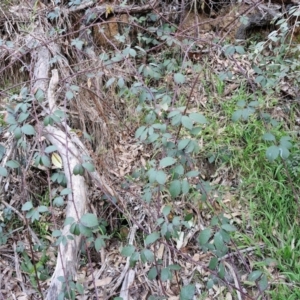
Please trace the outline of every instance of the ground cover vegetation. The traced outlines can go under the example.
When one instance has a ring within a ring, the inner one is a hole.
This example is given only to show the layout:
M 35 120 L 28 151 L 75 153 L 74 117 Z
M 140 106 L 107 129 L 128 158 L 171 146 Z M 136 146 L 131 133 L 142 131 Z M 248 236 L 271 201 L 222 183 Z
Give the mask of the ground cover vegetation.
M 28 1 L 22 4 L 7 0 L 0 7 L 1 34 L 0 39 L 1 58 L 0 181 L 1 185 L 0 222 L 1 268 L 0 295 L 2 299 L 231 299 L 300 299 L 300 284 L 299 174 L 300 168 L 299 131 L 299 47 L 298 24 L 299 6 L 290 2 L 277 4 L 186 1 L 111 2 L 107 1 Z

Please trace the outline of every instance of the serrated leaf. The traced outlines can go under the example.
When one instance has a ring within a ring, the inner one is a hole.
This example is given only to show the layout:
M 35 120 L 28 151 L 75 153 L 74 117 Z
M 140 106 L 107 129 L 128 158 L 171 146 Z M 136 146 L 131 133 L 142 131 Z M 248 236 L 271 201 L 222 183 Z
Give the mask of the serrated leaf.
M 95 247 L 96 251 L 100 251 L 101 249 L 101 248 L 105 247 L 105 243 L 103 239 L 104 238 L 98 237 L 95 241 Z
M 45 148 L 45 153 L 49 153 L 53 152 L 57 150 L 57 147 L 54 145 L 52 145 Z
M 24 205 L 23 203 L 22 210 L 23 211 L 28 211 L 32 209 L 33 207 L 32 203 L 33 202 L 30 201 L 26 202 Z
M 262 274 L 262 272 L 258 270 L 256 271 L 251 272 L 248 276 L 248 280 L 252 282 L 252 281 L 256 281 Z
M 194 122 L 201 124 L 206 124 L 207 122 L 206 117 L 199 113 L 190 113 L 189 116 Z
M 225 267 L 223 263 L 222 262 L 219 264 L 218 273 L 219 277 L 222 279 L 226 278 L 225 277 Z
M 141 258 L 143 262 L 144 260 L 144 264 L 146 262 L 150 262 L 150 263 L 154 261 L 154 255 L 152 251 L 148 249 L 145 249 L 141 251 Z
M 190 130 L 193 128 L 193 123 L 191 119 L 187 116 L 182 116 L 181 121 L 182 125 L 186 128 Z
M 48 212 L 48 207 L 41 205 L 43 206 L 39 206 L 37 209 L 40 213 L 47 212 Z
M 129 245 L 124 247 L 123 247 L 121 251 L 121 254 L 126 257 L 130 257 L 135 251 L 135 247 L 133 245 Z
M 234 226 L 229 224 L 224 224 L 220 227 L 223 229 L 228 232 L 233 232 L 237 230 L 238 229 Z
M 22 132 L 20 127 L 16 127 L 13 133 L 14 133 L 15 138 L 18 140 L 22 137 Z
M 64 205 L 64 201 L 63 197 L 60 196 L 56 197 L 53 201 L 53 205 L 57 207 L 62 207 Z
M 166 205 L 165 207 L 164 205 L 162 212 L 165 217 L 168 216 L 171 210 L 171 206 L 170 205 Z
M 177 161 L 172 157 L 166 157 L 162 159 L 161 158 L 159 165 L 162 168 L 164 168 L 172 165 Z
M 193 170 L 188 172 L 184 175 L 189 178 L 190 177 L 195 177 L 199 175 L 201 173 L 199 171 Z
M 181 266 L 177 264 L 172 264 L 167 267 L 171 270 L 178 271 L 181 269 Z
M 150 280 L 154 280 L 157 276 L 157 269 L 156 267 L 152 267 L 148 273 L 148 277 Z
M 21 129 L 24 134 L 29 135 L 35 135 L 35 131 L 34 127 L 28 124 L 26 124 L 22 126 Z
M 72 190 L 70 188 L 66 188 L 64 189 L 60 192 L 60 194 L 61 196 L 66 195 L 68 195 L 72 193 Z
M 18 168 L 20 167 L 20 163 L 18 161 L 14 160 L 9 160 L 11 161 L 7 161 L 6 166 L 15 169 L 13 168 Z
M 184 75 L 180 73 L 176 73 L 175 75 L 174 73 L 174 81 L 178 84 L 183 84 L 185 81 L 185 77 Z
M 54 237 L 58 237 L 62 235 L 62 234 L 61 230 L 53 230 L 52 235 Z
M 161 279 L 162 281 L 166 281 L 170 279 L 171 279 L 172 275 L 169 268 L 167 267 L 168 268 L 163 268 L 161 271 Z
M 172 197 L 173 198 L 177 197 L 177 195 L 178 197 L 181 191 L 181 182 L 179 180 L 175 180 L 170 183 L 169 191 Z
M 184 195 L 189 193 L 189 188 L 190 188 L 189 184 L 187 180 L 183 180 L 182 183 L 182 192 Z
M 82 224 L 86 227 L 90 228 L 95 227 L 99 225 L 97 217 L 93 214 L 92 213 L 88 213 L 84 215 L 83 215 L 80 220 Z
M 81 165 L 86 169 L 86 170 L 90 172 L 94 172 L 95 170 L 95 168 L 93 164 L 89 162 L 86 162 Z
M 279 156 L 279 147 L 278 147 L 274 145 L 272 146 L 271 146 L 267 149 L 266 154 L 266 158 L 270 161 L 272 162 L 273 161 Z
M 29 113 L 23 113 L 23 112 L 19 115 L 18 122 L 19 123 L 21 123 L 27 119 L 29 115 Z
M 84 169 L 81 164 L 77 164 L 77 166 L 76 164 L 73 170 L 73 174 L 76 175 L 83 175 L 84 171 Z
M 211 236 L 212 230 L 209 228 L 205 228 L 207 229 L 202 230 L 199 235 L 198 240 L 199 244 L 202 246 L 206 244 L 209 240 Z
M 153 243 L 158 240 L 160 236 L 158 232 L 154 232 L 152 233 L 146 237 L 145 242 L 146 245 L 149 245 Z
M 115 78 L 113 77 L 111 78 L 107 81 L 105 87 L 106 85 L 106 88 L 110 87 L 115 81 Z
M 54 166 L 61 169 L 62 167 L 62 160 L 59 154 L 57 153 L 52 153 L 51 157 L 51 161 Z
M 283 159 L 287 159 L 289 157 L 290 153 L 288 149 L 284 147 L 280 146 L 282 147 L 279 147 L 280 155 Z
M 35 96 L 35 97 L 38 102 L 42 102 L 43 101 L 45 97 L 44 95 L 44 91 L 42 89 L 38 88 L 38 89 L 34 96 Z
M 232 120 L 233 122 L 237 122 L 242 116 L 242 110 L 238 110 L 234 112 L 232 116 Z
M 192 300 L 194 296 L 195 292 L 195 285 L 187 285 L 183 287 L 182 288 L 180 292 L 180 300 Z
M 271 133 L 265 133 L 262 138 L 264 139 L 262 140 L 269 141 L 275 141 L 276 140 L 274 135 Z
M 167 177 L 167 175 L 162 171 L 160 170 L 156 172 L 156 174 L 155 178 L 158 183 L 162 185 L 165 184 Z
M 6 169 L 5 168 L 0 166 L 0 176 L 7 177 L 8 174 Z
M 181 165 L 177 165 L 173 170 L 173 172 L 179 175 L 183 175 L 184 173 L 184 167 Z
M 218 262 L 218 258 L 214 257 L 212 258 L 211 259 L 209 265 L 209 269 L 211 270 L 215 270 L 217 266 Z
M 42 165 L 46 167 L 50 167 L 51 165 L 49 157 L 46 155 L 42 155 L 41 158 Z
M 180 140 L 178 144 L 178 150 L 182 150 L 183 149 L 188 145 L 191 140 L 189 139 L 183 139 L 185 140 Z
M 261 279 L 258 281 L 258 285 L 260 290 L 263 291 L 265 291 L 268 287 L 268 281 L 266 275 L 262 275 Z
M 222 235 L 218 232 L 214 235 L 214 244 L 217 250 L 221 251 L 223 250 L 225 245 L 223 239 Z

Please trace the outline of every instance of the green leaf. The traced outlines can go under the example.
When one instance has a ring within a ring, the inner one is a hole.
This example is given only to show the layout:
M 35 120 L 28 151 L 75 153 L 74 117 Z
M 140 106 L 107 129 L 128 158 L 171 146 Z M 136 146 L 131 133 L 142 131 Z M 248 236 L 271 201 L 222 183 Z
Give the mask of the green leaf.
M 14 169 L 15 168 L 19 168 L 20 166 L 19 162 L 15 160 L 9 160 L 11 161 L 7 161 L 6 166 Z
M 172 165 L 177 161 L 172 157 L 166 157 L 162 159 L 161 158 L 159 166 L 162 168 L 164 168 Z
M 182 192 L 184 195 L 189 193 L 189 191 L 190 187 L 188 182 L 187 180 L 183 180 L 182 183 Z
M 66 195 L 68 195 L 72 193 L 72 190 L 70 188 L 66 188 L 64 189 L 60 192 L 60 194 L 61 196 Z
M 166 205 L 166 207 L 165 205 L 162 211 L 162 212 L 165 217 L 168 216 L 171 210 L 171 206 L 170 205 Z
M 46 146 L 45 151 L 46 153 L 50 153 L 56 151 L 57 149 L 58 148 L 54 145 L 52 145 L 47 147 Z
M 272 162 L 273 161 L 279 156 L 279 151 L 280 153 L 279 147 L 278 147 L 274 145 L 272 146 L 271 146 L 267 149 L 266 153 L 266 157 L 268 160 Z
M 206 244 L 209 240 L 211 236 L 212 230 L 209 228 L 205 228 L 207 229 L 202 230 L 199 235 L 198 240 L 199 244 L 202 246 Z
M 184 127 L 190 130 L 193 128 L 193 123 L 191 119 L 187 116 L 183 116 L 181 119 L 181 122 Z
M 95 241 L 95 247 L 96 251 L 100 251 L 101 248 L 105 247 L 105 243 L 103 239 L 104 238 L 98 237 Z
M 18 122 L 19 123 L 21 123 L 27 119 L 29 115 L 29 113 L 23 113 L 23 112 L 19 115 Z
M 178 150 L 182 150 L 183 149 L 188 145 L 191 140 L 189 139 L 183 139 L 185 140 L 180 140 L 178 144 Z
M 73 170 L 73 174 L 76 175 L 81 175 L 81 177 L 84 173 L 84 169 L 81 164 L 77 164 L 77 166 L 76 164 Z
M 265 274 L 263 274 L 261 278 L 258 282 L 259 289 L 262 291 L 265 291 L 268 287 L 268 282 L 267 278 Z
M 95 170 L 95 168 L 93 164 L 89 162 L 86 162 L 81 165 L 86 169 L 86 170 L 90 172 L 94 172 Z
M 211 279 L 209 279 L 207 283 L 207 288 L 210 289 L 214 286 L 214 281 Z
M 8 173 L 6 169 L 5 168 L 0 166 L 0 176 L 7 177 Z
M 181 190 L 181 182 L 179 180 L 175 180 L 170 183 L 169 191 L 172 197 L 172 198 L 176 198 L 180 194 Z
M 184 167 L 180 164 L 181 165 L 177 165 L 173 170 L 173 172 L 179 175 L 183 175 L 184 173 Z
M 223 250 L 225 245 L 223 239 L 222 235 L 218 232 L 214 235 L 214 244 L 217 250 L 221 251 Z
M 201 124 L 206 124 L 207 122 L 206 117 L 199 113 L 190 113 L 189 116 L 194 122 Z
M 162 171 L 160 170 L 156 172 L 156 176 L 155 178 L 158 183 L 162 185 L 165 184 L 167 177 L 167 175 Z
M 13 133 L 14 133 L 15 138 L 18 140 L 22 137 L 22 132 L 20 127 L 16 127 Z
M 234 226 L 229 224 L 224 224 L 220 227 L 223 229 L 228 232 L 233 232 L 237 230 L 238 229 Z
M 289 157 L 290 153 L 288 149 L 282 146 L 280 148 L 279 146 L 280 155 L 283 159 L 287 159 Z
M 99 225 L 97 217 L 93 214 L 92 213 L 88 213 L 84 215 L 83 215 L 80 220 L 82 224 L 86 227 L 90 228 L 95 227 Z
M 150 280 L 154 280 L 157 276 L 157 269 L 154 265 L 154 267 L 152 267 L 148 273 L 148 277 Z
M 61 230 L 55 230 L 52 232 L 52 236 L 55 237 L 60 237 L 62 234 Z
M 46 206 L 42 206 L 44 205 L 40 206 L 37 208 L 40 213 L 47 212 L 48 212 L 48 207 Z
M 184 175 L 189 178 L 190 177 L 195 177 L 199 175 L 201 173 L 199 171 L 193 170 L 188 172 Z
M 181 268 L 181 266 L 177 264 L 172 264 L 168 266 L 169 269 L 175 271 L 179 271 Z
M 284 146 L 285 148 L 290 149 L 292 147 L 292 143 L 290 142 L 291 138 L 292 137 L 286 136 L 285 136 L 281 138 L 280 141 L 280 145 Z
M 59 196 L 60 197 L 56 197 L 53 201 L 53 205 L 57 207 L 60 207 L 64 205 L 64 201 L 63 197 Z
M 154 256 L 153 252 L 148 249 L 145 249 L 141 251 L 141 259 L 144 263 L 149 262 L 150 262 L 150 263 L 154 261 Z
M 111 78 L 107 81 L 105 87 L 106 85 L 106 88 L 110 87 L 115 81 L 116 78 L 113 77 Z
M 244 54 L 245 52 L 244 48 L 241 46 L 235 46 L 235 51 L 240 54 Z
M 223 263 L 221 262 L 219 265 L 218 274 L 221 279 L 224 279 L 225 277 L 225 267 Z
M 195 292 L 195 285 L 187 285 L 183 287 L 182 288 L 180 292 L 180 300 L 192 300 L 194 296 Z
M 184 75 L 180 73 L 176 73 L 175 75 L 174 73 L 174 81 L 178 84 L 183 84 L 185 81 L 185 77 Z
M 44 91 L 39 88 L 38 89 L 34 96 L 35 96 L 35 97 L 38 102 L 42 102 L 44 99 L 45 98 Z
M 23 211 L 28 211 L 32 209 L 33 207 L 32 203 L 33 202 L 30 201 L 26 202 L 24 205 L 23 203 L 22 210 Z
M 42 155 L 41 157 L 41 161 L 43 165 L 43 166 L 48 167 L 52 166 L 51 165 L 51 163 L 49 157 L 46 155 Z
M 133 245 L 129 245 L 124 247 L 123 247 L 121 251 L 121 254 L 126 257 L 130 257 L 135 251 L 135 247 Z
M 161 271 L 161 279 L 162 281 L 166 281 L 172 278 L 172 274 L 169 268 L 167 267 L 168 268 L 163 268 Z
M 262 272 L 258 270 L 256 271 L 254 271 L 248 275 L 248 280 L 252 282 L 253 280 L 253 282 L 257 280 L 262 274 Z
M 35 131 L 34 127 L 28 124 L 26 124 L 22 126 L 21 129 L 24 134 L 29 135 L 35 135 Z
M 238 110 L 234 112 L 232 116 L 232 120 L 233 122 L 237 122 L 242 116 L 242 110 Z
M 160 237 L 160 236 L 158 232 L 154 232 L 152 233 L 146 237 L 145 242 L 146 245 L 149 245 L 153 243 L 159 239 Z
M 215 270 L 217 266 L 218 262 L 218 258 L 214 257 L 212 258 L 211 259 L 209 265 L 209 269 L 211 270 Z
M 274 135 L 271 133 L 265 133 L 262 138 L 264 139 L 262 140 L 269 141 L 275 141 L 276 140 Z

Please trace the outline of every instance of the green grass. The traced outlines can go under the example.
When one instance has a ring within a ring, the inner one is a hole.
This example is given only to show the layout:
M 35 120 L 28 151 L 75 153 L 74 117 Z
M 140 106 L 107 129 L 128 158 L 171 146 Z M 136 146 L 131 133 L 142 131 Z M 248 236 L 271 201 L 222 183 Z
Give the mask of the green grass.
M 273 258 L 277 263 L 273 268 L 264 267 L 269 277 L 270 290 L 268 292 L 271 299 L 300 299 L 300 238 L 299 215 L 299 206 L 294 195 L 293 188 L 298 192 L 300 185 L 300 176 L 296 173 L 291 175 L 292 183 L 289 179 L 287 165 L 280 159 L 270 163 L 266 158 L 266 148 L 272 144 L 262 140 L 262 135 L 270 130 L 278 138 L 288 135 L 283 128 L 289 127 L 293 132 L 295 117 L 290 109 L 288 119 L 292 121 L 284 126 L 273 127 L 258 118 L 258 114 L 249 117 L 248 121 L 241 121 L 234 123 L 231 119 L 232 114 L 237 108 L 236 104 L 238 100 L 251 101 L 252 95 L 247 95 L 241 87 L 230 100 L 219 99 L 219 114 L 211 116 L 211 124 L 207 129 L 204 152 L 215 155 L 217 165 L 227 164 L 239 175 L 241 183 L 236 192 L 241 200 L 241 204 L 250 215 L 251 232 L 236 234 L 237 245 L 247 247 L 256 245 L 262 241 L 265 245 L 257 255 L 259 259 Z M 268 102 L 263 99 L 259 99 L 260 111 L 266 110 L 268 105 L 268 112 L 272 111 L 272 105 L 277 105 L 274 99 Z M 249 220 L 245 220 L 240 228 L 245 228 Z M 295 146 L 291 151 L 292 156 L 297 150 Z M 273 280 L 278 282 L 272 284 Z

